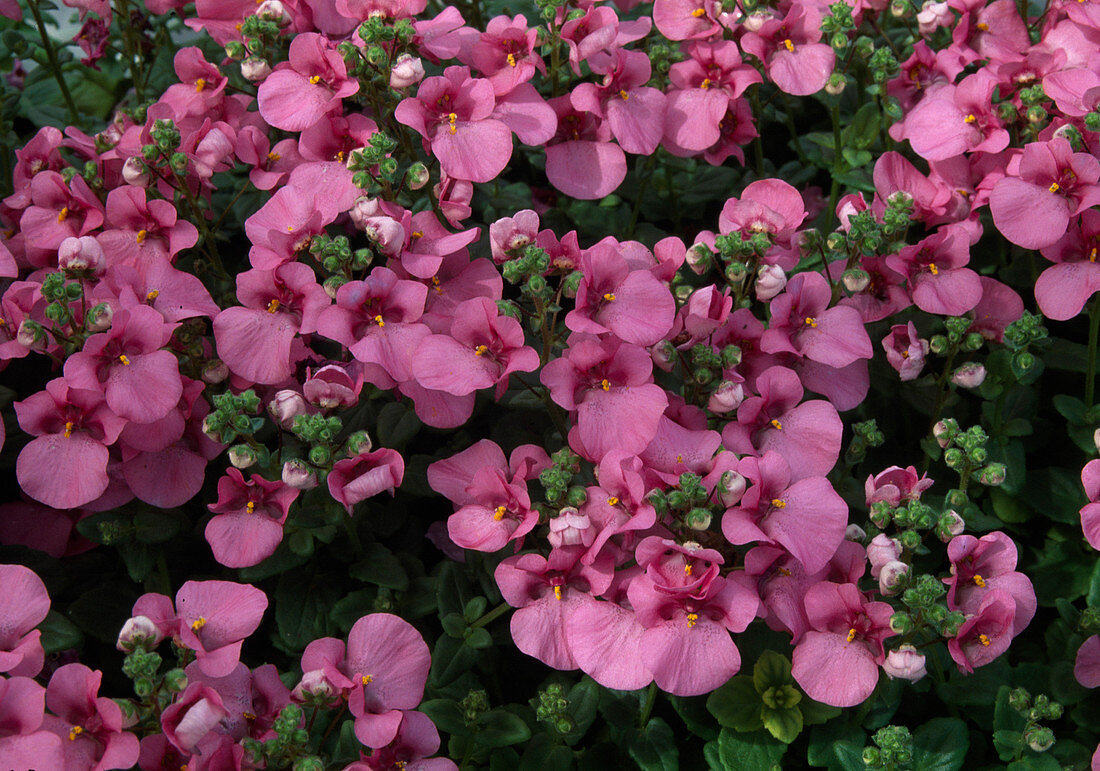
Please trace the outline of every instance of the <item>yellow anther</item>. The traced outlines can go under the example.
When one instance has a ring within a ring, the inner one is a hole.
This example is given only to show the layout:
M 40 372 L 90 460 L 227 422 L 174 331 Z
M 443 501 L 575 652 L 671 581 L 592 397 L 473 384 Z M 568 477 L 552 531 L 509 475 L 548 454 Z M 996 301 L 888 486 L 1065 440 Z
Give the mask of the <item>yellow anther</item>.
M 699 7 L 701 8 L 694 9 L 691 13 L 692 17 L 699 18 L 706 14 L 705 8 Z
M 619 504 L 620 499 L 615 496 L 612 496 L 607 499 L 607 504 L 611 506 L 615 506 Z
M 384 327 L 385 323 L 382 316 L 379 314 L 374 317 L 374 322 L 380 327 Z
M 787 504 L 784 500 L 776 498 L 771 500 L 771 505 L 776 508 L 781 509 L 785 508 Z
M 929 263 L 929 268 L 930 272 L 934 275 L 939 275 L 939 270 L 935 263 Z
M 241 714 L 245 719 L 250 721 L 255 720 L 257 716 L 253 713 L 246 711 Z
M 73 725 L 69 732 L 69 741 L 75 741 L 78 736 L 84 732 L 84 729 L 78 725 Z
M 434 291 L 438 294 L 442 294 L 443 291 L 441 285 L 440 278 L 433 276 L 431 280 L 433 287 Z
M 64 222 L 67 217 L 69 213 L 68 207 L 63 207 L 58 214 L 57 219 L 58 223 Z
M 121 363 L 126 366 L 129 366 L 131 362 L 126 355 L 120 354 L 118 358 Z
M 793 574 L 788 568 L 781 567 L 776 570 L 780 575 L 785 577 L 789 577 Z
M 246 503 L 246 510 L 248 514 L 254 513 L 255 509 L 255 502 L 250 500 Z
M 991 642 L 990 638 L 984 634 L 979 634 L 978 639 L 980 643 L 984 646 L 990 646 Z
M 907 350 L 901 352 L 902 358 L 909 358 L 910 356 L 909 352 Z
M 805 325 L 809 326 L 812 328 L 817 328 L 817 323 L 816 318 L 807 316 L 804 320 Z
M 783 426 L 782 426 L 781 422 L 776 419 L 772 419 L 769 424 L 774 428 L 778 430 L 782 430 Z
M 986 587 L 986 583 L 982 576 L 978 574 L 975 574 L 972 579 L 975 585 L 982 588 Z
M 850 643 L 854 641 L 856 634 L 856 628 L 850 628 L 848 632 L 846 637 L 846 641 Z
M 288 225 L 287 228 L 287 232 L 293 232 L 294 228 L 293 225 Z
M 555 598 L 560 601 L 562 598 L 562 591 L 561 586 L 554 585 L 553 589 Z
M 494 521 L 499 521 L 503 519 L 507 512 L 506 506 L 501 505 L 501 506 L 496 507 L 493 516 Z
M 146 296 L 147 301 L 151 301 L 156 300 L 159 295 L 159 290 L 153 289 L 148 292 Z
M 342 150 L 338 150 L 335 156 L 335 160 L 343 164 L 345 160 L 345 152 Z
M 476 356 L 481 356 L 485 354 L 489 350 L 486 345 L 482 344 L 475 347 L 474 351 Z
M 620 89 L 619 94 L 620 96 L 624 101 L 629 99 L 629 95 L 627 91 Z
M 267 312 L 272 314 L 276 312 L 279 308 L 281 304 L 278 299 L 272 298 L 266 307 Z
M 279 161 L 281 158 L 281 154 L 273 152 L 269 152 L 267 155 L 267 160 L 272 163 Z
M 422 231 L 413 231 L 411 234 L 411 238 L 414 239 L 418 239 L 422 237 L 424 235 Z
M 964 117 L 964 122 L 968 124 L 972 124 L 976 122 L 977 118 L 973 114 L 969 114 Z
M 1097 258 L 1097 253 L 1098 251 L 1096 247 L 1094 247 L 1090 250 L 1088 258 L 1090 262 L 1096 262 Z
M 1049 186 L 1048 191 L 1052 193 L 1056 193 L 1059 191 L 1060 187 L 1058 183 L 1054 182 Z
M 606 379 L 600 380 L 600 387 L 606 392 L 610 390 L 610 382 Z
M 976 28 L 980 31 L 985 32 L 989 31 L 989 25 L 983 22 L 976 24 Z
M 195 88 L 196 92 L 202 92 L 206 84 L 206 80 L 202 78 L 198 78 L 195 82 Z
M 788 52 L 794 52 L 794 46 L 793 42 L 789 39 L 784 39 L 783 44 Z
M 65 438 L 70 438 L 74 425 L 73 421 L 66 421 L 64 428 L 64 434 L 63 434 Z
M 136 237 L 136 244 L 142 244 L 148 235 L 147 230 L 142 229 L 137 232 Z
M 314 85 L 318 84 L 319 83 L 321 79 L 319 75 L 314 75 L 309 78 L 309 82 Z
M 404 771 L 407 765 L 407 762 L 403 760 L 399 760 L 394 763 L 395 768 L 399 771 Z
M 200 617 L 190 625 L 193 632 L 197 633 L 199 631 L 205 626 L 207 622 L 204 617 Z
M 238 23 L 234 25 L 234 26 L 237 32 L 242 32 L 243 28 L 243 24 L 242 23 Z
M 678 463 L 676 464 L 683 463 L 683 456 L 679 454 L 676 457 L 676 461 L 674 462 Z
M 685 575 L 691 576 L 693 572 L 693 567 L 690 563 L 686 563 L 684 567 L 684 571 Z
M 449 124 L 448 129 L 450 134 L 455 134 L 457 130 L 455 125 L 457 118 L 457 114 L 452 112 L 448 114 L 447 119 Z
M 360 679 L 362 685 L 366 685 L 370 684 L 373 680 L 373 676 L 369 675 L 362 675 Z
M 507 61 L 510 67 L 515 67 L 517 64 L 516 59 L 514 54 L 510 53 L 507 56 Z
M 694 613 L 688 613 L 686 617 L 687 619 L 687 625 L 689 629 L 695 626 L 698 620 L 698 614 Z
M 700 88 L 705 89 L 709 88 L 712 85 L 712 81 L 708 78 L 704 78 L 700 85 Z
M 610 302 L 616 300 L 616 295 L 610 292 L 604 294 L 603 297 L 604 300 Z

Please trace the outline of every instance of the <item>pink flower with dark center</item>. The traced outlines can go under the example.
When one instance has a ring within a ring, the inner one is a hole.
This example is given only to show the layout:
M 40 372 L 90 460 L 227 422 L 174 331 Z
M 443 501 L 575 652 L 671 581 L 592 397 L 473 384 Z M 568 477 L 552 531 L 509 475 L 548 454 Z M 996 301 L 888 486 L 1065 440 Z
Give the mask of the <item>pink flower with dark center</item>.
M 643 473 L 648 469 L 640 458 L 617 451 L 611 451 L 600 460 L 598 467 L 599 486 L 586 487 L 587 498 L 580 510 L 589 519 L 597 533 L 583 557 L 583 562 L 590 565 L 602 554 L 613 554 L 618 565 L 629 559 L 633 543 L 638 533 L 644 533 L 656 524 L 656 511 L 646 497 L 648 489 Z M 608 543 L 614 536 L 616 541 Z
M 65 768 L 65 761 L 62 740 L 49 730 L 40 730 L 44 721 L 45 689 L 29 677 L 18 676 L 0 680 L 0 757 L 4 757 L 4 763 L 14 769 Z
M 616 189 L 625 177 L 627 168 L 625 154 L 619 145 L 611 142 L 611 130 L 606 121 L 591 112 L 573 108 L 569 96 L 561 96 L 549 101 L 557 117 L 557 130 L 546 146 L 546 172 L 548 181 L 557 189 L 568 196 L 584 200 L 603 198 Z
M 987 593 L 973 610 L 973 615 L 959 627 L 957 636 L 948 641 L 948 651 L 962 673 L 971 674 L 974 668 L 987 665 L 1007 650 L 1014 635 L 1015 619 L 1017 606 L 1009 592 L 999 589 L 994 589 Z
M 484 31 L 471 48 L 468 61 L 475 69 L 488 78 L 493 85 L 495 94 L 499 96 L 509 93 L 518 85 L 532 80 L 536 69 L 545 75 L 545 65 L 536 52 L 537 29 L 528 27 L 526 18 L 521 14 L 511 19 L 507 16 L 497 16 L 489 20 Z
M 331 495 L 337 502 L 342 503 L 350 517 L 356 503 L 385 491 L 393 495 L 396 488 L 400 486 L 404 475 L 404 459 L 396 450 L 382 448 L 374 451 L 338 461 L 333 467 L 327 478 L 328 487 Z
M 199 238 L 197 228 L 188 220 L 179 218 L 174 205 L 169 201 L 161 199 L 148 199 L 144 189 L 127 186 L 111 190 L 107 197 L 106 212 L 109 228 L 96 237 L 107 254 L 110 265 L 125 264 L 133 266 L 143 275 L 155 262 L 172 260 L 179 251 L 194 246 Z
M 938 161 L 965 153 L 983 152 L 995 153 L 1005 149 L 1009 145 L 1010 137 L 993 108 L 992 95 L 998 84 L 996 77 L 984 69 L 964 78 L 958 86 L 946 85 L 929 94 L 916 105 L 903 121 L 891 127 L 890 134 L 896 140 L 909 139 L 914 152 L 929 161 Z
M 250 585 L 224 581 L 187 581 L 176 594 L 176 603 L 179 625 L 177 634 L 181 645 L 196 652 L 199 666 L 205 674 L 215 677 L 224 677 L 234 670 L 239 661 L 243 639 L 252 634 L 258 627 L 268 603 L 264 592 Z
M 248 176 L 250 183 L 259 190 L 271 190 L 286 180 L 290 172 L 303 161 L 303 156 L 299 153 L 296 141 L 292 138 L 283 139 L 272 146 L 267 136 L 256 126 L 245 126 L 238 132 L 235 150 L 236 156 L 242 162 L 253 167 Z
M 739 233 L 744 241 L 760 233 L 767 233 L 774 245 L 766 255 L 766 262 L 778 265 L 786 271 L 793 270 L 799 258 L 799 252 L 793 241 L 794 234 L 806 217 L 805 203 L 797 190 L 787 183 L 777 179 L 764 179 L 750 183 L 742 193 L 740 199 L 732 198 L 726 202 L 719 217 L 720 232 L 724 235 Z
M 36 628 L 46 617 L 50 608 L 50 599 L 44 584 L 34 572 L 21 565 L 0 565 L 0 585 L 4 589 L 0 596 L 0 671 L 9 677 L 33 677 L 40 672 L 44 661 L 44 654 L 40 639 L 40 632 Z
M 878 501 L 884 501 L 892 507 L 919 500 L 922 493 L 933 485 L 935 481 L 924 475 L 919 476 L 914 466 L 904 468 L 892 466 L 875 475 L 868 476 L 865 485 L 866 506 L 870 507 Z
M 271 126 L 289 131 L 299 131 L 313 125 L 327 113 L 339 108 L 343 99 L 359 91 L 359 81 L 348 77 L 346 67 L 341 55 L 324 36 L 309 31 L 293 37 L 291 42 L 287 64 L 276 68 L 259 87 L 257 98 L 260 113 Z
M 742 61 L 736 44 L 728 40 L 715 43 L 694 42 L 688 48 L 689 59 L 673 64 L 669 73 L 670 82 L 675 88 L 668 92 L 668 115 L 665 127 L 665 137 L 679 147 L 694 151 L 706 150 L 720 140 L 721 132 L 720 125 L 730 107 L 750 85 L 761 82 L 762 78 L 756 70 Z
M 653 21 L 658 30 L 670 40 L 692 40 L 713 38 L 724 26 L 732 30 L 741 15 L 739 11 L 728 13 L 723 10 L 721 3 L 710 0 L 655 0 L 653 8 Z
M 130 768 L 138 761 L 140 743 L 134 734 L 122 730 L 123 718 L 121 709 L 112 699 L 98 696 L 103 673 L 91 670 L 82 664 L 74 663 L 62 666 L 53 673 L 46 691 L 46 705 L 56 718 L 47 726 L 69 743 L 65 748 L 67 758 L 78 757 L 97 771 Z
M 74 176 L 68 185 L 59 173 L 45 169 L 29 180 L 30 204 L 23 212 L 19 220 L 19 232 L 24 236 L 27 258 L 36 268 L 55 265 L 57 249 L 66 238 L 85 236 L 104 223 L 104 207 L 79 174 Z
M 916 329 L 911 321 L 904 325 L 895 325 L 891 327 L 890 332 L 881 342 L 882 347 L 886 354 L 888 363 L 899 373 L 899 377 L 902 382 L 914 380 L 919 376 L 924 367 L 925 358 L 929 351 L 929 344 L 927 340 L 918 337 Z
M 651 20 L 645 17 L 632 21 L 620 21 L 615 10 L 606 6 L 591 6 L 585 10 L 584 16 L 566 20 L 561 27 L 561 39 L 568 46 L 570 65 L 576 75 L 581 76 L 580 64 L 595 54 L 639 39 L 647 34 L 652 24 Z
M 845 305 L 828 308 L 831 298 L 831 291 L 825 278 L 818 273 L 806 272 L 792 276 L 785 291 L 770 302 L 771 324 L 761 338 L 761 350 L 770 353 L 791 352 L 832 367 L 844 367 L 860 359 L 870 359 L 873 355 L 873 348 L 858 311 Z
M 247 483 L 238 469 L 230 467 L 218 483 L 218 500 L 207 507 L 217 515 L 207 523 L 205 535 L 217 562 L 231 568 L 252 567 L 273 554 L 283 538 L 283 527 L 291 505 L 301 492 L 279 481 L 269 481 L 253 473 Z
M 742 49 L 762 60 L 767 75 L 780 90 L 793 95 L 804 96 L 816 93 L 824 87 L 834 68 L 836 56 L 831 46 L 821 43 L 821 13 L 816 6 L 795 3 L 791 5 L 784 18 L 768 18 L 754 31 L 745 33 L 741 40 Z
M 646 86 L 651 74 L 650 60 L 644 52 L 618 49 L 612 55 L 600 53 L 590 58 L 590 65 L 594 73 L 604 76 L 600 84 L 582 83 L 575 87 L 570 97 L 572 106 L 577 110 L 589 112 L 606 121 L 611 133 L 625 152 L 646 155 L 653 153 L 660 142 L 664 130 L 666 96 L 656 89 Z
M 963 535 L 953 538 L 948 545 L 948 556 L 951 561 L 952 576 L 943 580 L 949 587 L 947 598 L 948 608 L 961 610 L 969 614 L 976 613 L 989 595 L 1000 591 L 1013 600 L 1012 637 L 1022 632 L 1035 614 L 1037 603 L 1035 593 L 1030 580 L 1025 574 L 1016 571 L 1017 551 L 1014 543 L 1006 534 L 996 531 L 979 538 Z
M 178 115 L 198 116 L 214 112 L 220 107 L 228 80 L 216 66 L 207 61 L 198 47 L 193 46 L 179 49 L 176 53 L 173 62 L 175 71 L 180 82 L 169 86 L 162 97 L 162 101 L 171 103 Z
M 406 769 L 410 771 L 457 771 L 458 766 L 452 761 L 444 757 L 428 758 L 439 750 L 440 740 L 437 730 L 431 720 L 425 714 L 415 711 L 405 711 L 396 735 L 392 741 L 384 747 L 373 749 L 369 755 L 361 752 L 361 760 L 348 765 L 343 771 L 388 771 L 392 769 Z

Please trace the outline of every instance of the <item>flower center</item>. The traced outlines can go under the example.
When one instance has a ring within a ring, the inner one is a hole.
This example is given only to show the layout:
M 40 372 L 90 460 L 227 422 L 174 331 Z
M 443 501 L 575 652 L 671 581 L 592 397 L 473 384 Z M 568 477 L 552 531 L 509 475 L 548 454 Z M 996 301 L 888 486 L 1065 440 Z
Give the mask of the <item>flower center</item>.
M 562 589 L 560 585 L 555 585 L 553 588 L 555 598 L 560 601 L 562 598 Z
M 782 430 L 782 425 L 779 420 L 773 418 L 770 422 L 771 426 L 778 430 Z
M 117 357 L 121 363 L 126 366 L 129 366 L 131 362 L 126 355 L 122 354 Z
M 148 235 L 147 230 L 141 228 L 136 234 L 136 243 L 142 244 Z
M 616 300 L 616 295 L 610 292 L 604 294 L 603 297 L 604 300 L 610 302 Z
M 64 434 L 63 434 L 65 438 L 69 438 L 72 432 L 74 424 L 72 421 L 66 421 L 64 428 Z
M 509 53 L 507 56 L 507 61 L 510 67 L 515 67 L 517 64 L 516 59 L 514 53 Z
M 58 214 L 57 218 L 57 222 L 61 223 L 65 221 L 69 214 L 69 207 L 63 207 Z
M 972 114 L 965 115 L 964 122 L 967 124 L 974 124 L 977 120 L 976 116 Z
M 784 509 L 787 504 L 784 500 L 776 498 L 771 500 L 771 505 L 778 509 Z
M 314 75 L 309 78 L 309 83 L 315 85 L 319 83 L 321 79 L 319 75 Z
M 691 12 L 691 15 L 696 18 L 700 18 L 704 16 L 706 12 L 704 8 L 700 7 L 695 9 Z
M 83 733 L 84 729 L 78 725 L 73 725 L 69 732 L 69 741 L 75 741 L 77 737 Z
M 686 617 L 687 619 L 687 625 L 689 629 L 695 626 L 698 620 L 698 614 L 694 613 L 688 613 Z
M 930 272 L 935 276 L 939 275 L 939 270 L 935 263 L 929 263 L 928 267 Z
M 206 625 L 207 621 L 205 617 L 200 617 L 191 624 L 192 631 L 196 633 L 202 629 Z
M 848 632 L 845 640 L 849 643 L 853 642 L 856 636 L 856 628 L 850 628 Z
M 793 43 L 790 39 L 785 39 L 782 41 L 784 46 L 788 52 L 793 52 L 795 47 Z
M 499 521 L 503 519 L 507 512 L 507 507 L 503 505 L 499 505 L 494 511 L 493 518 L 495 521 Z
M 712 84 L 712 80 L 708 78 L 704 78 L 700 85 L 700 88 L 705 89 L 709 88 Z
M 278 299 L 272 298 L 266 307 L 267 312 L 273 314 L 278 310 L 281 304 Z
M 690 563 L 684 564 L 684 572 L 686 576 L 691 576 L 693 572 L 693 567 Z
M 195 89 L 197 93 L 202 92 L 206 84 L 206 80 L 202 78 L 198 78 L 195 82 Z
M 448 130 L 451 135 L 455 134 L 457 130 L 455 125 L 457 118 L 457 114 L 452 112 L 447 115 L 448 126 Z
M 978 641 L 984 646 L 990 646 L 991 642 L 990 638 L 984 634 L 978 634 Z
M 615 506 L 619 504 L 620 499 L 615 496 L 612 496 L 607 499 L 607 504 L 611 506 Z
M 250 500 L 246 503 L 246 510 L 248 514 L 254 513 L 255 509 L 255 502 Z
M 159 295 L 159 290 L 153 289 L 148 292 L 146 296 L 147 301 L 151 301 L 156 300 Z
M 1049 186 L 1048 191 L 1051 193 L 1057 193 L 1060 189 L 1060 185 L 1056 182 L 1054 182 Z
M 273 163 L 279 161 L 281 158 L 281 154 L 273 152 L 269 152 L 267 156 L 267 160 Z
M 380 328 L 386 326 L 382 316 L 379 314 L 374 316 L 374 321 Z
M 362 685 L 366 685 L 370 684 L 373 680 L 373 676 L 369 675 L 362 675 L 360 679 Z
M 619 94 L 621 98 L 625 101 L 629 99 L 629 95 L 627 91 L 620 89 Z
M 812 328 L 816 328 L 818 326 L 816 318 L 808 316 L 804 320 L 804 324 Z

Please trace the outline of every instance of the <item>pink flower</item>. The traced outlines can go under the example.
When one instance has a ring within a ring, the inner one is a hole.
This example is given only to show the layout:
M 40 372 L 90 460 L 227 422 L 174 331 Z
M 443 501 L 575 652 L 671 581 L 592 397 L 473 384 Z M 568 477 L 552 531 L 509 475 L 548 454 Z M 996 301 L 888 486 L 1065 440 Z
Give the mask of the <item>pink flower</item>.
M 557 118 L 557 130 L 546 144 L 546 173 L 548 181 L 558 190 L 569 196 L 584 200 L 600 199 L 614 191 L 625 178 L 627 167 L 624 151 L 620 146 L 611 142 L 611 131 L 607 122 L 590 112 L 574 108 L 568 95 L 549 100 Z
M 207 507 L 217 515 L 206 524 L 205 535 L 216 559 L 220 564 L 233 568 L 252 567 L 273 554 L 282 539 L 283 527 L 291 505 L 300 491 L 279 481 L 269 481 L 254 473 L 246 483 L 239 469 L 230 467 L 218 483 L 218 500 Z
M 1012 539 L 1002 532 L 996 531 L 979 538 L 964 535 L 953 538 L 948 545 L 948 556 L 951 561 L 952 576 L 943 580 L 949 587 L 947 602 L 949 608 L 971 614 L 978 612 L 988 595 L 995 593 L 1004 595 L 1013 601 L 1012 637 L 1022 632 L 1035 614 L 1037 601 L 1030 579 L 1022 573 L 1016 571 L 1017 551 Z
M 784 18 L 768 18 L 754 30 L 742 36 L 742 48 L 762 61 L 768 76 L 780 90 L 793 95 L 804 96 L 816 93 L 824 87 L 835 66 L 835 54 L 831 46 L 819 42 L 822 35 L 820 27 L 821 15 L 818 6 L 796 3 L 791 5 Z
M 656 89 L 645 85 L 650 80 L 651 64 L 645 52 L 616 49 L 612 55 L 604 53 L 592 56 L 589 61 L 593 72 L 603 76 L 600 84 L 582 83 L 575 87 L 570 98 L 573 107 L 577 110 L 590 112 L 606 121 L 611 133 L 625 152 L 646 155 L 653 153 L 663 136 L 666 96 Z
M 62 666 L 51 677 L 46 693 L 46 705 L 58 720 L 51 728 L 69 743 L 66 749 L 66 756 L 77 755 L 93 764 L 94 771 L 131 768 L 138 761 L 139 743 L 135 734 L 123 731 L 123 717 L 121 709 L 112 699 L 98 696 L 103 673 L 91 670 L 82 664 L 73 663 Z
M 979 605 L 972 609 L 973 615 L 959 627 L 957 636 L 948 641 L 948 650 L 960 671 L 966 674 L 972 673 L 974 668 L 988 664 L 1007 650 L 1014 635 L 1016 604 L 1009 593 L 1000 589 L 993 589 L 984 595 Z
M 395 450 L 383 448 L 339 461 L 333 467 L 327 478 L 329 492 L 336 501 L 343 504 L 349 516 L 352 515 L 354 504 L 385 491 L 389 491 L 392 497 L 396 488 L 400 486 L 404 473 L 404 461 L 401 455 Z
M 178 635 L 181 645 L 196 652 L 199 665 L 204 673 L 213 677 L 222 677 L 233 671 L 239 660 L 243 640 L 257 629 L 268 603 L 264 592 L 250 585 L 216 581 L 187 581 L 175 595 L 179 622 Z
M 923 678 L 927 673 L 925 665 L 925 655 L 918 652 L 914 645 L 904 644 L 889 652 L 882 666 L 884 672 L 892 679 L 902 679 L 915 682 Z
M 33 571 L 20 565 L 0 565 L 0 667 L 0 671 L 9 677 L 33 677 L 39 673 L 44 661 L 44 654 L 40 640 L 40 632 L 35 627 L 45 619 L 50 607 L 50 600 L 43 582 Z
M 878 474 L 869 476 L 865 483 L 866 506 L 871 507 L 875 502 L 884 501 L 893 507 L 920 499 L 921 493 L 933 485 L 935 481 L 924 475 L 918 476 L 915 467 L 911 466 L 904 469 L 896 466 L 891 466 Z
M 45 689 L 28 677 L 19 676 L 0 680 L 0 757 L 4 757 L 4 763 L 14 769 L 27 770 L 42 768 L 60 769 L 65 767 L 65 756 L 61 739 L 49 730 L 40 730 L 44 721 Z
M 195 682 L 189 684 L 187 688 L 161 715 L 161 727 L 165 737 L 176 749 L 188 754 L 195 752 L 201 741 L 227 717 L 228 712 L 220 695 L 214 689 L 203 683 Z
M 911 321 L 904 325 L 895 325 L 891 327 L 890 334 L 883 338 L 882 346 L 886 353 L 887 361 L 898 373 L 902 382 L 914 380 L 920 375 L 925 363 L 925 357 L 930 349 L 928 341 L 918 337 L 916 329 Z
M 257 101 L 261 115 L 272 126 L 289 131 L 299 131 L 315 124 L 328 112 L 339 109 L 343 99 L 359 91 L 359 81 L 348 77 L 343 58 L 325 37 L 316 33 L 306 32 L 295 36 L 291 41 L 288 64 L 276 68 L 259 87 Z
M 1080 511 L 1081 522 L 1083 533 L 1093 549 L 1100 550 L 1100 460 L 1094 459 L 1085 465 L 1081 473 L 1081 478 L 1085 493 L 1089 501 Z
M 1083 686 L 1087 688 L 1095 688 L 1100 686 L 1100 635 L 1091 635 L 1080 647 L 1075 658 L 1074 675 L 1076 680 Z

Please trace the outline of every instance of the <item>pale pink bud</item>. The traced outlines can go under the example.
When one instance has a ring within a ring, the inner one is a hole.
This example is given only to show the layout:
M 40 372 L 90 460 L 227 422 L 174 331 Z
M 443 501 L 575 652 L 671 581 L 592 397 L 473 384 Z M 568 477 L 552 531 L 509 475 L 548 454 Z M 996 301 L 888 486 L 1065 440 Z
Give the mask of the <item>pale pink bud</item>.
M 953 510 L 948 510 L 940 520 L 950 517 L 950 524 L 945 528 L 945 532 L 941 535 L 941 539 L 945 544 L 953 538 L 963 534 L 965 530 L 965 522 L 961 516 Z
M 354 225 L 361 230 L 365 229 L 367 221 L 371 218 L 379 216 L 384 216 L 378 200 L 367 196 L 362 196 L 357 199 L 349 211 L 349 215 Z
M 565 546 L 581 545 L 587 547 L 593 543 L 596 534 L 587 515 L 580 513 L 576 508 L 568 507 L 561 510 L 558 517 L 551 519 L 548 524 L 550 529 L 548 540 L 553 548 L 559 548 Z
M 272 71 L 270 64 L 264 59 L 257 57 L 248 57 L 241 62 L 241 72 L 243 77 L 250 82 L 257 82 L 265 80 Z
M 846 290 L 851 293 L 858 293 L 866 289 L 870 282 L 870 275 L 865 271 L 861 269 L 853 269 L 844 272 L 842 276 L 842 281 Z
M 203 381 L 210 384 L 217 384 L 223 382 L 229 375 L 228 367 L 220 360 L 211 360 L 204 364 L 201 376 Z
M 676 349 L 669 341 L 665 340 L 658 343 L 651 347 L 650 351 L 651 357 L 655 365 L 660 369 L 666 372 L 670 372 L 673 368 L 676 357 Z
M 927 36 L 939 27 L 948 26 L 953 22 L 954 17 L 947 2 L 926 2 L 916 16 L 918 24 L 918 30 L 921 36 Z
M 81 237 L 67 237 L 61 243 L 58 250 L 58 266 L 63 270 L 75 273 L 91 274 L 98 277 L 104 274 L 106 270 L 106 262 L 104 253 L 96 239 L 90 236 Z
M 878 578 L 880 592 L 884 595 L 890 595 L 895 593 L 901 580 L 909 571 L 910 567 L 906 563 L 895 560 L 891 560 L 881 567 Z
M 986 376 L 986 370 L 984 366 L 978 363 L 971 362 L 961 365 L 952 375 L 952 381 L 958 386 L 969 389 L 976 388 L 980 386 L 984 381 Z
M 20 324 L 17 331 L 16 342 L 23 347 L 32 350 L 40 351 L 45 350 L 47 346 L 46 335 L 39 324 L 28 319 L 24 319 Z
M 884 671 L 889 677 L 907 680 L 914 682 L 919 680 L 927 674 L 925 666 L 926 657 L 913 646 L 908 644 L 903 644 L 896 649 L 888 653 L 882 666 Z
M 151 176 L 146 165 L 141 158 L 135 156 L 127 158 L 122 169 L 122 176 L 124 181 L 129 185 L 141 187 L 148 187 L 151 180 Z
M 389 83 L 390 87 L 396 90 L 407 88 L 421 81 L 425 75 L 425 69 L 420 58 L 407 54 L 401 54 L 392 66 Z
M 126 621 L 119 634 L 116 646 L 119 651 L 130 652 L 139 647 L 150 649 L 155 648 L 164 637 L 152 620 L 145 616 L 141 615 L 130 618 Z
M 287 14 L 283 3 L 278 0 L 264 0 L 256 9 L 255 14 L 262 19 L 279 23 L 289 22 L 290 18 Z
M 707 244 L 701 242 L 697 242 L 687 250 L 685 260 L 689 268 L 698 275 L 702 275 L 712 265 L 712 252 Z
M 1093 442 L 1099 451 L 1100 449 L 1100 427 L 1094 431 Z
M 113 309 L 111 305 L 107 303 L 99 303 L 86 314 L 85 325 L 85 330 L 94 333 L 103 332 L 111 328 L 113 317 Z
M 404 227 L 398 222 L 390 217 L 380 216 L 366 218 L 362 226 L 368 237 L 376 246 L 382 254 L 391 257 L 396 257 L 400 255 L 406 239 L 406 233 Z
M 293 459 L 284 463 L 281 476 L 283 483 L 290 487 L 301 490 L 311 489 L 317 486 L 318 482 L 316 474 L 305 462 L 299 459 Z
M 723 414 L 737 409 L 745 398 L 742 384 L 729 381 L 722 381 L 708 400 L 707 409 L 717 414 Z
M 846 529 L 845 534 L 845 540 L 856 542 L 862 542 L 866 537 L 866 533 L 863 528 L 856 524 L 849 524 Z
M 741 499 L 747 487 L 746 479 L 739 473 L 731 470 L 727 470 L 722 474 L 716 487 L 719 501 L 726 507 L 731 507 L 736 505 Z
M 765 265 L 759 271 L 755 285 L 755 292 L 757 300 L 764 302 L 776 297 L 786 286 L 787 280 L 785 272 L 777 265 Z
M 750 32 L 758 32 L 766 22 L 774 18 L 773 14 L 766 11 L 749 14 L 744 18 L 743 23 L 744 29 Z
M 900 541 L 889 537 L 884 534 L 878 534 L 867 547 L 867 557 L 871 565 L 871 574 L 873 578 L 877 579 L 883 566 L 892 561 L 896 560 L 902 554 L 902 547 Z
M 294 419 L 297 415 L 309 413 L 309 409 L 304 397 L 298 392 L 287 389 L 276 393 L 268 405 L 268 410 L 273 418 L 282 428 L 289 430 L 293 427 Z
M 231 464 L 238 469 L 245 469 L 254 465 L 258 459 L 255 451 L 247 445 L 235 445 L 228 450 L 228 457 Z
M 300 682 L 291 693 L 291 699 L 298 703 L 310 701 L 318 703 L 327 703 L 335 699 L 340 694 L 340 689 L 330 682 L 322 670 L 312 670 L 304 673 Z
M 933 428 L 933 434 L 940 448 L 942 449 L 947 447 L 951 440 L 946 422 L 941 420 L 936 423 Z

